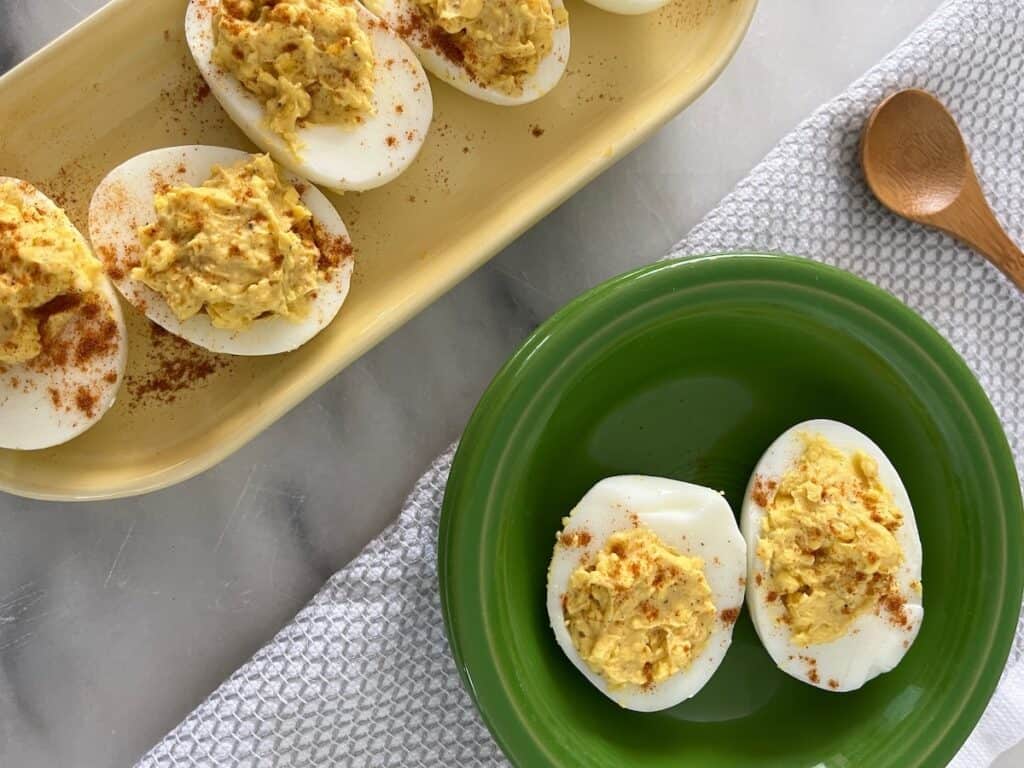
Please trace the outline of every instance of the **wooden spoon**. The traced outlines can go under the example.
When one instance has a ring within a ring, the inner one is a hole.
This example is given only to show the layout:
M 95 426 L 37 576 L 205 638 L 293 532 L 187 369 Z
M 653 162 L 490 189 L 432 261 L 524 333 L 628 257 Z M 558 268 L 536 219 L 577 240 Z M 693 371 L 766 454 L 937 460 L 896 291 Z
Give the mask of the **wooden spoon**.
M 1019 288 L 1024 291 L 1024 252 L 1014 244 L 999 223 L 984 196 L 963 139 L 953 117 L 933 95 L 922 90 L 908 89 L 894 94 L 879 104 L 867 121 L 861 142 L 861 162 L 869 186 L 881 203 L 894 212 L 913 221 L 936 227 L 962 240 L 983 254 Z

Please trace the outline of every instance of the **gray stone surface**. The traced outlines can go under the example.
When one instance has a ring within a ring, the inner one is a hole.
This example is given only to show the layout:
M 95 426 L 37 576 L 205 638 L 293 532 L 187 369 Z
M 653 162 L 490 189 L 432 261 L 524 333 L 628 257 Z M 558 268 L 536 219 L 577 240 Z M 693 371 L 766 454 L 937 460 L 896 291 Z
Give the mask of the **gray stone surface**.
M 833 0 L 765 1 L 741 50 L 720 81 L 695 105 L 486 266 L 227 462 L 188 483 L 150 496 L 114 503 L 79 505 L 40 504 L 0 495 L 0 766 L 125 765 L 145 751 L 281 627 L 326 580 L 392 519 L 415 478 L 459 433 L 475 402 L 498 366 L 529 331 L 569 298 L 607 277 L 660 256 L 705 213 L 800 119 L 880 58 L 938 5 L 938 0 L 877 0 L 855 4 Z M 0 0 L 0 68 L 17 62 L 102 3 L 98 0 Z

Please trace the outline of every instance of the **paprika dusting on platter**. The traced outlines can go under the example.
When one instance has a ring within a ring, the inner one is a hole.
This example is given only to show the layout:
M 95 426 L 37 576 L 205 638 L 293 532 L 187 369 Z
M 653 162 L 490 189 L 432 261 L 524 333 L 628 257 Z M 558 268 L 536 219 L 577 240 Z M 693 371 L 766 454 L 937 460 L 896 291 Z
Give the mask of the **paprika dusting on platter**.
M 131 397 L 130 407 L 135 408 L 147 403 L 166 404 L 174 403 L 181 394 L 195 389 L 219 372 L 230 369 L 232 362 L 230 357 L 214 354 L 194 345 L 170 333 L 155 323 L 148 322 L 150 346 L 145 356 L 144 369 L 129 374 L 126 381 L 126 387 Z

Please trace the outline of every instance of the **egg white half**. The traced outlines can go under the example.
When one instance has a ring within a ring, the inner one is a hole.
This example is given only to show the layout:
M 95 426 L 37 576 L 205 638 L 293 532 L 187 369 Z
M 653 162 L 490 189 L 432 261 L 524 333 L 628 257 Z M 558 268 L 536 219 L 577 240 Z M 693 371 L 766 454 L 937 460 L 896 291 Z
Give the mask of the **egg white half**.
M 423 22 L 412 23 L 412 20 L 421 19 L 421 13 L 414 0 L 365 0 L 365 4 L 392 28 L 399 31 L 418 56 L 426 69 L 441 80 L 472 97 L 501 106 L 515 106 L 535 101 L 553 89 L 563 77 L 570 54 L 570 32 L 568 23 L 554 29 L 552 50 L 538 63 L 537 71 L 527 79 L 520 94 L 512 95 L 490 86 L 477 83 L 464 66 L 444 56 L 431 41 L 429 31 Z M 552 8 L 564 8 L 563 0 L 551 0 Z
M 115 292 L 106 278 L 101 275 L 96 290 L 100 305 L 100 317 L 111 317 L 117 325 L 117 339 L 106 352 L 93 354 L 86 360 L 77 363 L 73 353 L 63 367 L 48 365 L 37 370 L 31 363 L 0 366 L 0 448 L 27 450 L 43 449 L 64 443 L 83 433 L 99 421 L 114 403 L 124 375 L 127 357 L 126 333 L 122 311 Z M 60 216 L 88 251 L 88 244 L 61 209 L 45 195 L 26 182 L 0 176 L 0 184 L 11 182 L 18 184 L 26 202 Z M 74 311 L 61 334 L 62 341 L 72 349 L 97 321 Z M 81 387 L 93 400 L 88 413 L 75 404 L 75 395 Z
M 212 59 L 215 44 L 212 18 L 220 0 L 190 0 L 186 13 L 185 25 L 186 39 L 197 66 L 212 92 L 229 116 L 256 145 L 273 156 L 278 163 L 301 176 L 330 189 L 360 191 L 380 186 L 396 178 L 412 164 L 424 142 L 433 116 L 433 103 L 429 82 L 416 56 L 402 40 L 362 6 L 356 4 L 360 22 L 371 38 L 376 62 L 373 102 L 376 111 L 357 126 L 311 124 L 298 128 L 297 135 L 303 146 L 297 156 L 284 139 L 268 127 L 262 102 L 243 87 L 234 75 L 221 69 Z
M 548 574 L 547 605 L 549 620 L 558 644 L 577 669 L 601 692 L 624 708 L 644 712 L 661 710 L 675 705 L 697 694 L 719 667 L 731 642 L 734 624 L 745 595 L 746 546 L 728 502 L 718 493 L 705 487 L 664 478 L 641 476 L 619 476 L 605 479 L 596 484 L 571 512 L 564 529 L 565 533 L 586 532 L 591 537 L 584 546 L 568 546 L 557 538 Z M 648 528 L 681 554 L 702 558 L 717 614 L 714 628 L 703 651 L 688 668 L 652 687 L 626 686 L 615 690 L 581 658 L 567 629 L 561 599 L 568 590 L 571 575 L 582 562 L 597 555 L 612 534 L 639 526 Z
M 585 0 L 591 5 L 608 12 L 623 15 L 639 15 L 655 11 L 666 5 L 671 0 Z
M 922 547 L 910 498 L 894 466 L 881 449 L 867 436 L 843 423 L 829 420 L 810 420 L 796 425 L 785 432 L 768 448 L 754 470 L 742 504 L 741 527 L 747 543 L 749 587 L 747 593 L 747 603 L 754 626 L 765 648 L 779 669 L 796 678 L 825 690 L 848 691 L 857 689 L 873 678 L 894 668 L 902 659 L 919 632 L 924 613 L 921 592 L 913 588 L 912 582 L 921 582 Z M 757 500 L 763 495 L 755 490 L 758 484 L 767 485 L 780 479 L 805 450 L 801 434 L 819 434 L 846 454 L 861 452 L 877 461 L 880 482 L 892 493 L 894 503 L 903 515 L 903 523 L 894 533 L 905 557 L 897 575 L 897 587 L 905 603 L 906 627 L 896 626 L 888 616 L 867 612 L 857 617 L 848 633 L 832 642 L 803 646 L 793 644 L 788 626 L 781 621 L 785 611 L 782 600 L 769 601 L 768 572 L 756 552 L 766 511 Z
M 90 205 L 89 218 L 90 238 L 112 281 L 127 301 L 164 329 L 211 351 L 237 355 L 267 355 L 290 351 L 310 340 L 335 318 L 348 293 L 354 260 L 349 257 L 330 273 L 330 279 L 319 287 L 308 317 L 299 323 L 275 316 L 258 319 L 246 330 L 234 330 L 215 327 L 204 311 L 184 321 L 179 320 L 160 294 L 130 276 L 132 266 L 137 264 L 142 252 L 138 230 L 156 220 L 154 197 L 161 186 L 200 185 L 211 176 L 214 165 L 228 166 L 251 157 L 248 153 L 229 148 L 193 145 L 154 150 L 134 157 L 111 171 L 96 189 Z M 347 230 L 335 208 L 319 189 L 284 171 L 281 179 L 298 187 L 304 204 L 312 213 L 315 221 L 330 237 L 348 239 Z

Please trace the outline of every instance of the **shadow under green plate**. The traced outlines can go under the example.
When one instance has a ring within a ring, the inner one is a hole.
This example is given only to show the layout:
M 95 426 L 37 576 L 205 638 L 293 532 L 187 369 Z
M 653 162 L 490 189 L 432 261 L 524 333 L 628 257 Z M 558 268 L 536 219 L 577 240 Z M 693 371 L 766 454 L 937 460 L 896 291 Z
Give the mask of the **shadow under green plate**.
M 513 763 L 522 766 L 818 767 L 944 766 L 972 730 L 997 682 L 1013 637 L 1024 581 L 1021 491 L 1005 436 L 985 395 L 961 359 L 933 329 L 896 299 L 851 275 L 806 259 L 739 253 L 655 264 L 604 283 L 567 306 L 536 331 L 498 375 L 476 409 L 456 456 L 442 513 L 439 547 L 441 595 L 449 638 L 461 675 L 491 731 Z M 743 612 L 722 667 L 697 697 L 660 713 L 641 714 L 620 709 L 588 684 L 557 647 L 545 611 L 546 571 L 559 521 L 599 478 L 624 473 L 659 475 L 722 489 L 737 513 L 750 472 L 767 445 L 792 424 L 811 418 L 838 419 L 864 432 L 880 445 L 899 470 L 912 499 L 923 543 L 925 616 L 920 636 L 898 668 L 850 694 L 825 693 L 777 671 Z

